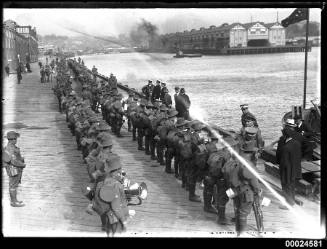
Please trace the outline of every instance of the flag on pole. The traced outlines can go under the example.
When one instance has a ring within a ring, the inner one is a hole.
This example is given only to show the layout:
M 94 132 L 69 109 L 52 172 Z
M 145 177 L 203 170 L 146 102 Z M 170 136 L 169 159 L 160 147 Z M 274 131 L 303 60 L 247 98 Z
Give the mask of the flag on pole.
M 308 9 L 306 8 L 297 8 L 290 16 L 281 21 L 282 26 L 286 28 L 287 27 L 292 24 L 299 22 L 308 18 Z

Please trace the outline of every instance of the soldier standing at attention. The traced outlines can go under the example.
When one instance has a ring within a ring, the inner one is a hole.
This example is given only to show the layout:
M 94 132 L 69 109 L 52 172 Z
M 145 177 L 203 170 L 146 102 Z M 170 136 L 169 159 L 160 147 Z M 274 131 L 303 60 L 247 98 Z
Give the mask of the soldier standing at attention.
M 9 77 L 10 71 L 9 63 L 8 63 L 5 68 L 5 71 L 7 75 L 7 77 Z
M 18 84 L 20 84 L 22 79 L 22 69 L 20 65 L 19 64 L 16 70 L 17 72 L 17 78 Z
M 255 117 L 252 113 L 249 112 L 248 108 L 248 104 L 244 104 L 240 105 L 242 112 L 243 113 L 241 117 L 242 126 L 245 127 L 247 126 L 247 122 L 250 121 L 252 121 L 254 126 L 257 127 L 258 127 L 257 121 Z
M 163 102 L 164 97 L 165 93 L 166 88 L 167 90 L 166 83 L 162 82 L 161 83 L 161 89 L 160 96 L 160 100 Z
M 3 152 L 2 157 L 4 167 L 5 166 L 9 179 L 9 189 L 11 204 L 11 206 L 16 207 L 22 207 L 26 205 L 22 202 L 17 200 L 17 190 L 18 186 L 21 182 L 22 174 L 23 170 L 26 166 L 24 162 L 24 158 L 20 155 L 20 149 L 16 146 L 17 138 L 21 135 L 13 131 L 9 131 L 6 136 L 8 140 L 8 145 L 3 148 Z
M 175 110 L 176 108 L 176 99 L 179 93 L 180 88 L 177 86 L 175 88 L 174 100 L 175 106 Z
M 160 99 L 161 89 L 160 82 L 158 79 L 156 82 L 156 86 L 154 86 L 152 96 L 151 98 L 152 102 L 153 102 L 158 99 Z

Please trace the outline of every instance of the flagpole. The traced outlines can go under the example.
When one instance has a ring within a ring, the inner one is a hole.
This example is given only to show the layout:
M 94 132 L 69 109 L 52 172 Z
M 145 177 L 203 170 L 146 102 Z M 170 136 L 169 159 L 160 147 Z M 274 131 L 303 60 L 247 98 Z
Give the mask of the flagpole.
M 307 10 L 306 31 L 306 35 L 305 48 L 305 60 L 304 77 L 304 88 L 303 105 L 303 110 L 305 109 L 306 103 L 306 91 L 307 75 L 307 61 L 308 45 L 308 39 L 309 23 L 309 7 Z

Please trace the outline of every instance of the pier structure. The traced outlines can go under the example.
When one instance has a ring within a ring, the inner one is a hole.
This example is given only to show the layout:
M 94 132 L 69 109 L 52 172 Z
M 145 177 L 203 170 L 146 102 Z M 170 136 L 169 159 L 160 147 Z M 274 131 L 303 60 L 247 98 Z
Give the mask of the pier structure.
M 82 194 L 81 187 L 89 181 L 86 166 L 83 161 L 81 152 L 77 150 L 75 139 L 71 134 L 65 119 L 65 115 L 59 112 L 57 100 L 51 89 L 52 83 L 41 84 L 37 64 L 32 63 L 32 73 L 23 74 L 22 84 L 17 84 L 15 74 L 4 79 L 3 107 L 4 113 L 3 134 L 10 130 L 15 130 L 21 134 L 18 143 L 27 165 L 23 173 L 22 182 L 18 190 L 18 198 L 24 201 L 27 206 L 20 208 L 14 208 L 9 205 L 8 178 L 3 168 L 3 197 L 2 201 L 3 213 L 3 236 L 74 236 L 91 237 L 106 236 L 101 230 L 100 218 L 96 215 L 89 215 L 84 211 L 89 202 Z M 113 145 L 113 151 L 121 157 L 123 168 L 131 180 L 138 182 L 145 181 L 149 189 L 148 197 L 141 206 L 129 207 L 136 210 L 136 215 L 128 221 L 126 234 L 121 235 L 131 237 L 136 236 L 201 237 L 236 237 L 234 225 L 221 226 L 216 223 L 216 215 L 203 212 L 203 203 L 190 202 L 186 191 L 181 188 L 181 182 L 171 175 L 165 173 L 163 167 L 142 152 L 137 150 L 136 142 L 132 142 L 132 137 L 125 127 L 122 131 L 123 138 L 116 138 L 112 133 Z M 289 211 L 277 209 L 280 203 L 268 190 L 263 187 L 264 195 L 272 200 L 271 206 L 263 207 L 265 232 L 262 237 L 303 237 L 303 227 L 299 226 L 298 221 Z M 301 209 L 319 221 L 319 207 L 313 203 L 303 199 L 304 205 Z M 254 216 L 252 211 L 248 219 L 248 237 L 256 237 L 256 225 Z M 226 208 L 226 217 L 234 217 L 233 202 L 229 201 Z M 258 165 L 258 170 L 264 178 L 264 171 L 262 162 Z M 76 90 L 80 87 L 79 82 L 74 81 L 73 85 Z M 197 186 L 197 194 L 201 194 L 202 190 Z M 278 190 L 278 182 L 274 185 Z

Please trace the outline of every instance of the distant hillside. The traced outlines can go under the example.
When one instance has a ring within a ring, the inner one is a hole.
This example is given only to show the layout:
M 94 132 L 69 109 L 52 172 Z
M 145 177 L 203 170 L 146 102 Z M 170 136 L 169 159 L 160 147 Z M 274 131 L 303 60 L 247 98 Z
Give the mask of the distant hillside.
M 306 34 L 306 21 L 304 21 L 288 26 L 286 29 L 286 38 L 288 39 L 301 36 L 305 36 Z M 320 23 L 316 22 L 309 22 L 309 36 L 320 36 L 321 28 L 321 27 Z

